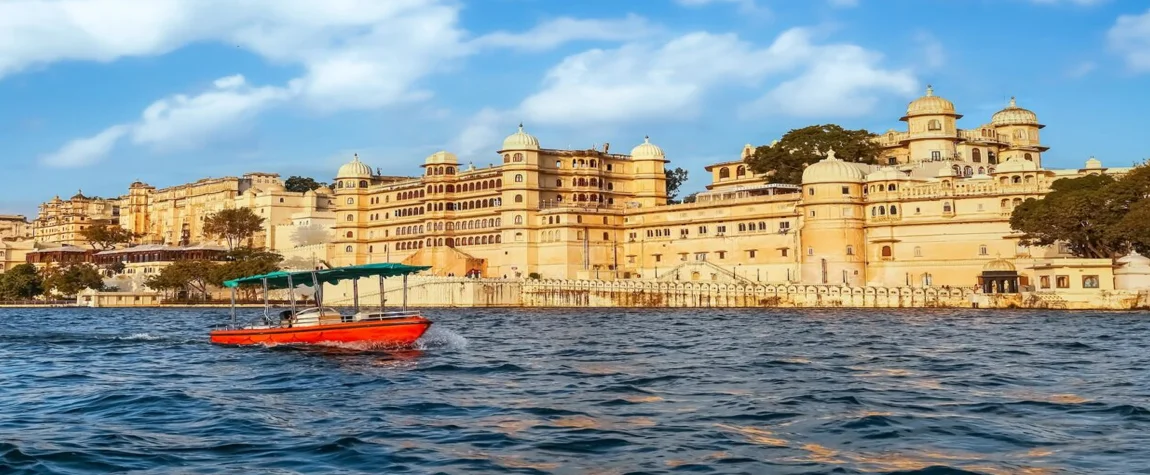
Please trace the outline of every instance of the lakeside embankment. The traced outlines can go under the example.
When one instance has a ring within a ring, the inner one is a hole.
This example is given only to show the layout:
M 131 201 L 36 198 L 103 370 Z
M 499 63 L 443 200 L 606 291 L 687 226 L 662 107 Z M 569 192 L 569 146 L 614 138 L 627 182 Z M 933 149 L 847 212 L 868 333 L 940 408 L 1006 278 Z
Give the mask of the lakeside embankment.
M 609 281 L 530 279 L 473 279 L 450 277 L 419 276 L 410 279 L 406 305 L 417 308 L 430 307 L 488 308 L 511 307 L 555 308 L 594 307 L 735 308 L 994 308 L 1099 310 L 1128 310 L 1150 307 L 1150 293 L 1143 291 L 1100 291 L 1027 292 L 1011 294 L 983 294 L 970 287 L 923 288 L 919 287 L 854 287 L 827 285 L 769 284 L 742 282 L 652 281 L 625 280 Z M 350 281 L 324 288 L 324 305 L 351 306 L 353 293 Z M 108 307 L 207 308 L 229 307 L 228 302 L 208 304 L 166 303 L 146 305 L 107 305 Z M 385 295 L 389 306 L 402 306 L 404 299 L 399 279 L 387 279 Z M 360 285 L 360 303 L 364 306 L 378 306 L 380 289 L 374 285 Z M 286 300 L 286 292 L 274 291 L 271 300 Z M 240 307 L 262 307 L 262 303 L 243 303 Z

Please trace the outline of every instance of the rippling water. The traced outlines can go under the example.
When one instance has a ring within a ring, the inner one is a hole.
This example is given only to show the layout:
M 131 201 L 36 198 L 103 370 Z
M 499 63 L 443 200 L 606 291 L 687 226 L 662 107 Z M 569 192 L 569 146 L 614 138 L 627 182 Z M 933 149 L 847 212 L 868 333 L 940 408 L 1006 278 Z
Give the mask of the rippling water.
M 437 322 L 417 350 L 387 353 L 335 348 L 232 348 L 207 344 L 207 327 L 226 319 L 226 310 L 0 309 L 0 473 L 100 473 L 133 471 L 157 473 L 651 473 L 696 472 L 769 474 L 860 473 L 952 474 L 1150 473 L 1150 314 L 1024 312 L 839 310 L 832 311 L 704 310 L 432 310 L 425 313 Z

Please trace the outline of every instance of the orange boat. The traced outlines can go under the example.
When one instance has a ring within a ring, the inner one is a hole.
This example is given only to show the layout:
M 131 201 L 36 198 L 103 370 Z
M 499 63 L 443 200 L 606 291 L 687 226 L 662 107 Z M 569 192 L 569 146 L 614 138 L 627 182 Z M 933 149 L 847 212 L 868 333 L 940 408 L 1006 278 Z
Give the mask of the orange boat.
M 424 334 L 432 323 L 417 312 L 407 310 L 407 276 L 430 267 L 386 263 L 381 263 L 297 272 L 276 272 L 226 281 L 224 285 L 232 289 L 231 323 L 213 329 L 210 333 L 211 342 L 220 344 L 243 345 L 262 344 L 266 345 L 285 344 L 349 343 L 362 342 L 377 345 L 398 347 L 409 346 Z M 237 325 L 235 294 L 237 287 L 257 284 L 263 287 L 265 303 L 262 320 L 248 325 Z M 345 279 L 353 282 L 353 313 L 345 315 L 330 307 L 323 307 L 323 285 L 336 283 Z M 360 310 L 358 284 L 361 278 L 378 277 L 380 293 L 380 305 L 378 310 Z M 384 278 L 403 276 L 403 305 L 400 311 L 388 311 L 384 305 Z M 295 286 L 310 282 L 315 288 L 316 307 L 297 311 L 295 304 Z M 291 308 L 273 316 L 268 303 L 268 291 L 272 289 L 288 289 Z

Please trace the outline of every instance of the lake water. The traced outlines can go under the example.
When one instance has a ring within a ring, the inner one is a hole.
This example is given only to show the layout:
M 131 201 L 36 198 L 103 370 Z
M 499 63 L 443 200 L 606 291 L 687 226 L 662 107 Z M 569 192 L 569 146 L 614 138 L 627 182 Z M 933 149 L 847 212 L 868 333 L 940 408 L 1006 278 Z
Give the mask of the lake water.
M 693 472 L 766 474 L 867 473 L 952 474 L 1150 473 L 1150 314 L 989 311 L 597 309 L 547 310 L 446 309 L 425 311 L 436 323 L 417 350 L 396 353 L 356 351 L 344 348 L 223 348 L 206 342 L 209 325 L 225 321 L 227 310 L 0 309 L 0 473 L 509 473 L 600 474 Z

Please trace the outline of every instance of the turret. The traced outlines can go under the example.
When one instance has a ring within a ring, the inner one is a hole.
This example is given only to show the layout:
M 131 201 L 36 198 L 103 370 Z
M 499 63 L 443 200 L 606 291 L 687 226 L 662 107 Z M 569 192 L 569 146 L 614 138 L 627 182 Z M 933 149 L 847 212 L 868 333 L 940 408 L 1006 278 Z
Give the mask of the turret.
M 802 200 L 799 208 L 803 215 L 800 241 L 801 283 L 859 286 L 866 282 L 865 267 L 866 258 L 865 223 L 863 195 L 865 176 L 859 164 L 848 163 L 836 158 L 833 150 L 828 152 L 827 158 L 809 166 L 804 170 L 802 178 Z
M 631 159 L 634 164 L 634 185 L 635 201 L 643 207 L 650 207 L 663 205 L 667 204 L 667 196 L 665 164 L 669 162 L 665 157 L 664 151 L 656 145 L 650 143 L 649 137 L 645 137 L 643 143 L 633 148 L 631 152 Z
M 993 115 L 991 123 L 1000 137 L 1004 137 L 1010 145 L 1002 150 L 999 157 L 999 162 L 1005 162 L 1014 157 L 1034 162 L 1037 166 L 1041 168 L 1041 153 L 1047 151 L 1048 147 L 1041 145 L 1039 131 L 1046 126 L 1039 123 L 1036 114 L 1029 110 L 1017 106 L 1016 100 L 1012 96 L 1008 106 Z
M 906 140 L 911 161 L 949 160 L 956 158 L 956 145 L 958 141 L 957 120 L 963 116 L 956 112 L 954 105 L 951 101 L 935 95 L 932 87 L 928 86 L 925 95 L 909 103 L 906 115 L 899 119 L 907 122 L 909 135 Z

